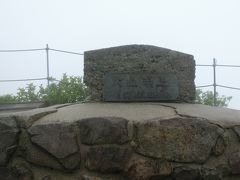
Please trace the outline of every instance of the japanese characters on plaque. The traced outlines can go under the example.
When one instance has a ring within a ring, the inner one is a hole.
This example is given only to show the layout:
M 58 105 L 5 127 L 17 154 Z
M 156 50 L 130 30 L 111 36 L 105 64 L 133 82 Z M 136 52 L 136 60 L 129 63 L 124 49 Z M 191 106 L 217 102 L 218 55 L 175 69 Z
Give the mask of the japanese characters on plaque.
M 172 101 L 177 99 L 178 95 L 178 82 L 176 77 L 174 74 L 166 73 L 162 73 L 154 74 L 141 72 L 137 73 L 109 73 L 105 75 L 104 82 L 103 99 L 110 102 L 119 101 Z

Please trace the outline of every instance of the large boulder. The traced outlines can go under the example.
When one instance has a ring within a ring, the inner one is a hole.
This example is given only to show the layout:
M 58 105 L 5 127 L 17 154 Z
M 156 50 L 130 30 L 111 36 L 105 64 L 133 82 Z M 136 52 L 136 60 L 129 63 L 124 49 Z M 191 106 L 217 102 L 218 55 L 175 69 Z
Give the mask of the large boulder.
M 64 167 L 68 169 L 73 169 L 79 166 L 80 162 L 79 148 L 77 142 L 76 135 L 72 126 L 70 126 L 67 124 L 53 123 L 55 124 L 43 124 L 33 125 L 30 129 L 29 127 L 28 132 L 31 136 L 31 141 L 35 144 L 41 147 L 56 158 L 60 160 Z
M 129 141 L 128 128 L 128 122 L 126 119 L 113 117 L 108 117 L 102 118 L 104 117 L 101 117 L 97 118 L 90 118 L 81 120 L 77 122 L 80 130 L 81 142 L 85 144 L 91 145 L 98 144 L 123 144 Z
M 99 146 L 101 147 L 91 147 L 87 153 L 86 160 L 86 168 L 90 170 L 102 172 L 107 173 L 114 173 L 123 171 L 126 165 L 126 164 L 131 156 L 131 150 L 130 150 L 127 148 L 119 147 L 115 146 L 107 147 L 103 147 Z
M 164 160 L 187 163 L 193 162 L 196 163 L 204 163 L 209 156 L 217 141 L 218 137 L 222 135 L 224 131 L 216 125 L 210 124 L 205 120 L 197 118 L 181 117 L 176 117 L 169 119 L 161 119 L 149 120 L 142 122 L 137 125 L 137 134 L 134 141 L 137 146 L 136 151 L 141 154 L 154 158 L 159 158 Z

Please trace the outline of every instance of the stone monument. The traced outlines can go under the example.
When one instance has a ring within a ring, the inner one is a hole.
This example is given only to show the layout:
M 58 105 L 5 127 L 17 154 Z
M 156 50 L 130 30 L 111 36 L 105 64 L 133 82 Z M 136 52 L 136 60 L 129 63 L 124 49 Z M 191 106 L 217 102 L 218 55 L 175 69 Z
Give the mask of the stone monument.
M 84 80 L 90 91 L 90 99 L 96 101 L 122 102 L 127 101 L 163 101 L 192 102 L 195 96 L 195 86 L 194 82 L 195 76 L 195 62 L 193 56 L 168 49 L 146 45 L 130 45 L 126 46 L 123 46 L 97 50 L 84 52 Z
M 85 52 L 85 81 L 90 88 L 92 102 L 59 105 L 22 112 L 0 114 L 0 180 L 240 180 L 240 111 L 224 108 L 213 107 L 188 103 L 194 99 L 194 63 L 193 56 L 166 49 L 150 46 L 133 45 Z

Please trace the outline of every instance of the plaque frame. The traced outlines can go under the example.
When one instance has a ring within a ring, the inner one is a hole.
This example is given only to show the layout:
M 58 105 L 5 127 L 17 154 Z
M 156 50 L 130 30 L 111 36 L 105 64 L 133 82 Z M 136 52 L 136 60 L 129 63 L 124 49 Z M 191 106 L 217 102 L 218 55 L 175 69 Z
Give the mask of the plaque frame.
M 143 72 L 127 73 L 113 72 L 111 73 L 107 73 L 104 78 L 103 96 L 103 100 L 107 102 L 138 102 L 145 101 L 143 102 L 160 101 L 176 101 L 178 97 L 179 93 L 178 81 L 176 75 L 172 73 L 153 73 Z

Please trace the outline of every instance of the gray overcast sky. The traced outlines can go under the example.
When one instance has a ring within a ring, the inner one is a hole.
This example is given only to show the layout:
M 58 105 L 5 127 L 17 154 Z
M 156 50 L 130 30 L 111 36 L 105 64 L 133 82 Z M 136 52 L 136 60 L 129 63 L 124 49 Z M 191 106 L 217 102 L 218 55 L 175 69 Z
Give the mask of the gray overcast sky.
M 53 48 L 81 52 L 88 50 L 121 45 L 132 44 L 145 44 L 154 45 L 188 53 L 194 55 L 197 64 L 211 64 L 214 56 L 219 64 L 235 64 L 240 65 L 240 19 L 240 0 L 118 0 L 17 0 L 0 0 L 0 49 L 44 48 L 47 43 Z M 42 52 L 26 53 L 0 53 L 0 60 L 1 64 L 0 79 L 12 79 L 25 78 L 46 77 L 46 55 L 44 51 Z M 55 52 L 50 52 L 50 64 L 51 76 L 58 78 L 65 72 L 70 75 L 83 75 L 83 57 L 75 55 L 68 55 Z M 225 68 L 219 67 L 217 72 L 218 84 L 240 87 L 240 83 L 239 76 L 240 68 Z M 199 67 L 197 70 L 196 84 L 201 85 L 212 84 L 212 72 L 210 68 Z M 240 91 L 218 88 L 219 93 L 234 97 L 229 108 L 240 109 Z M 17 88 L 25 85 L 22 83 L 0 83 L 0 94 L 15 93 Z

